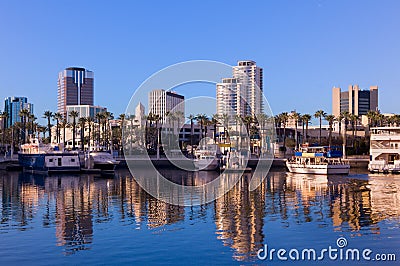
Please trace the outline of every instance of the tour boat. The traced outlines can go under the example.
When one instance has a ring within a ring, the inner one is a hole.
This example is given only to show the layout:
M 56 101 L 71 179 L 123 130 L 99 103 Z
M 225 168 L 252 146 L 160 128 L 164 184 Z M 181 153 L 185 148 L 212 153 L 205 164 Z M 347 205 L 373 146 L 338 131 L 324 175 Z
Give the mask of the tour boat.
M 390 173 L 400 173 L 400 127 L 375 127 L 370 129 L 371 134 L 370 137 L 370 161 L 368 167 L 369 172 Z
M 44 145 L 40 143 L 38 138 L 30 138 L 28 143 L 21 145 L 20 150 L 18 154 L 18 160 L 20 165 L 25 171 L 40 172 L 45 172 L 49 173 L 54 172 L 80 172 L 80 163 L 79 156 L 77 152 L 71 152 L 61 151 L 59 146 Z
M 350 165 L 342 160 L 342 153 L 340 150 L 328 147 L 309 147 L 305 146 L 298 151 L 296 151 L 292 159 L 286 161 L 286 165 L 289 171 L 293 173 L 314 174 L 321 174 L 325 175 L 334 174 L 348 174 L 350 170 Z

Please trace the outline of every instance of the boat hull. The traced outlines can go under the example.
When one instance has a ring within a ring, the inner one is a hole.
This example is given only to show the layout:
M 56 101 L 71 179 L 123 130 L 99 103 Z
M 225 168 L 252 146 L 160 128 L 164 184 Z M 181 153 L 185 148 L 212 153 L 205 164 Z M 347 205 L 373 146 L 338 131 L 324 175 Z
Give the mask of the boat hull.
M 214 159 L 214 160 L 210 162 L 209 160 L 203 160 L 199 159 L 201 160 L 194 161 L 195 168 L 201 171 L 211 171 L 216 170 L 220 167 L 219 166 L 218 160 Z
M 25 171 L 38 172 L 56 173 L 65 172 L 67 173 L 72 172 L 79 172 L 80 168 L 79 157 L 73 154 L 23 154 L 19 153 L 18 156 L 18 160 L 20 165 Z
M 286 163 L 287 169 L 288 167 L 289 172 L 293 173 L 312 174 L 330 175 L 331 174 L 342 174 L 346 175 L 349 174 L 350 169 L 350 165 L 346 164 L 328 165 L 329 164 L 312 165 L 293 163 L 287 161 Z

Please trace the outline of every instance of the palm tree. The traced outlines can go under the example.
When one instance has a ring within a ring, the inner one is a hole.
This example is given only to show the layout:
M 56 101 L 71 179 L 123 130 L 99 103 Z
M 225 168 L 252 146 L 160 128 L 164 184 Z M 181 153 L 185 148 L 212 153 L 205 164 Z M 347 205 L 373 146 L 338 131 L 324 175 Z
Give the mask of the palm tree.
M 338 123 L 339 139 L 342 139 L 342 122 L 343 118 L 344 118 L 342 113 L 341 113 L 337 116 L 335 117 L 337 118 L 335 118 Z
M 298 147 L 298 134 L 297 132 L 298 122 L 300 118 L 300 114 L 296 112 L 292 112 L 290 115 L 290 117 L 294 120 L 295 124 L 295 149 L 299 148 Z
M 67 120 L 64 118 L 62 118 L 59 123 L 60 123 L 59 125 L 62 129 L 63 127 L 63 146 L 65 149 L 66 143 L 66 134 Z
M 90 150 L 92 146 L 91 144 L 91 140 L 92 136 L 91 137 L 92 127 L 94 120 L 93 118 L 89 116 L 89 117 L 86 118 L 86 120 L 88 124 L 88 149 Z
M 121 137 L 120 142 L 119 144 L 121 148 L 123 145 L 123 139 L 124 131 L 125 123 L 126 115 L 123 113 L 119 115 L 118 118 L 121 122 L 120 127 Z M 90 129 L 90 126 L 89 127 Z
M 195 116 L 191 114 L 187 117 L 190 121 L 191 127 L 190 141 L 191 147 L 191 153 L 192 157 L 194 156 L 193 149 L 193 141 L 194 129 L 194 125 L 193 121 L 195 118 Z
M 394 124 L 398 127 L 400 123 L 400 115 L 399 114 L 395 114 L 393 117 L 393 127 L 394 125 Z
M 103 113 L 101 112 L 97 113 L 96 114 L 95 116 L 96 120 L 97 124 L 98 122 L 98 128 L 97 132 L 98 130 L 97 139 L 97 144 L 100 145 L 101 141 L 101 128 L 103 117 Z
M 279 119 L 281 123 L 281 127 L 283 123 L 283 139 L 284 155 L 286 152 L 286 125 L 288 121 L 289 116 L 287 112 L 284 112 L 279 115 Z
M 342 115 L 344 120 L 344 127 L 343 142 L 343 146 L 346 147 L 347 145 L 347 134 L 348 120 L 350 116 L 350 113 L 347 111 L 343 112 L 342 111 Z M 344 152 L 344 157 L 346 157 L 345 150 Z
M 104 119 L 105 137 L 105 144 L 104 146 L 108 149 L 110 144 L 109 141 L 109 137 L 111 130 L 111 128 L 109 122 L 110 120 L 114 119 L 114 117 L 113 113 L 107 111 L 105 112 L 104 113 Z
M 203 135 L 203 127 L 207 118 L 208 117 L 204 114 L 197 114 L 196 119 L 199 124 L 200 122 L 200 129 L 201 127 L 200 134 L 200 138 L 201 140 L 204 136 Z
M 72 121 L 72 129 L 73 127 L 72 134 L 72 145 L 73 145 L 72 149 L 75 150 L 75 143 L 76 127 L 76 119 L 79 115 L 79 112 L 72 110 L 69 114 L 69 118 L 70 116 L 73 120 Z
M 43 140 L 45 137 L 45 133 L 47 130 L 47 128 L 43 126 L 39 126 L 38 125 L 37 130 L 39 133 L 39 137 L 41 132 L 42 134 L 43 132 Z
M 22 129 L 21 140 L 23 145 L 26 141 L 26 129 L 27 117 L 29 117 L 30 112 L 26 109 L 22 109 L 21 111 L 20 109 L 19 116 L 21 117 Z
M 43 118 L 46 118 L 47 120 L 47 129 L 49 133 L 49 143 L 51 143 L 51 120 L 53 116 L 53 113 L 52 112 L 47 110 L 47 111 L 44 112 Z
M 78 123 L 80 128 L 80 135 L 81 149 L 83 152 L 84 148 L 84 134 L 86 122 L 87 121 L 85 117 L 81 117 L 78 119 Z
M 325 119 L 329 124 L 329 130 L 328 145 L 331 146 L 332 144 L 332 127 L 333 123 L 335 120 L 335 116 L 333 115 L 327 115 L 326 114 Z
M 351 114 L 349 118 L 350 118 L 351 123 L 352 127 L 352 144 L 354 148 L 355 138 L 355 133 L 358 121 L 359 120 L 359 116 L 357 115 Z
M 319 145 L 321 145 L 322 129 L 322 119 L 326 114 L 323 110 L 319 110 L 315 112 L 314 116 L 315 118 L 319 118 Z
M 215 143 L 216 141 L 216 137 L 217 133 L 216 130 L 217 132 L 217 127 L 219 116 L 218 114 L 213 114 L 211 120 L 212 126 L 213 124 L 213 130 L 214 132 L 213 137 Z
M 247 133 L 250 137 L 250 127 L 253 122 L 253 116 L 249 116 L 251 115 L 247 116 L 246 116 L 242 118 L 243 121 L 246 126 Z
M 5 138 L 7 125 L 7 121 L 9 116 L 8 112 L 2 112 L 1 114 L 0 112 L 0 116 L 3 120 L 3 124 L 2 137 L 2 143 L 4 147 L 5 142 Z
M 266 127 L 265 127 L 269 120 L 269 116 L 263 113 L 256 115 L 257 122 L 259 126 L 260 137 L 261 149 L 261 150 L 265 150 L 266 146 L 265 148 L 266 140 L 264 139 L 265 133 Z
M 61 120 L 63 117 L 61 113 L 57 112 L 55 113 L 54 113 L 53 117 L 56 121 L 56 140 L 58 144 L 60 141 L 60 126 L 59 124 Z
M 308 129 L 309 123 L 311 119 L 312 118 L 310 114 L 303 114 L 301 117 L 301 119 L 303 124 L 303 128 L 305 123 L 306 130 L 305 132 L 305 136 L 304 133 L 303 134 L 303 138 L 305 137 L 305 141 L 308 142 Z
M 34 114 L 30 114 L 28 118 L 30 122 L 30 128 L 31 134 L 34 134 L 36 131 L 36 125 L 35 120 L 36 122 L 37 118 Z

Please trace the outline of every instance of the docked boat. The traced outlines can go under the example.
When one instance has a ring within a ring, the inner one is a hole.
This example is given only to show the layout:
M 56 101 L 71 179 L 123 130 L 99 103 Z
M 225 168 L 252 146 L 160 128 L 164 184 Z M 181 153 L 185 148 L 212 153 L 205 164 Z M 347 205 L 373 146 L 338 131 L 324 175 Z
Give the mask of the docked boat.
M 77 152 L 73 152 L 61 151 L 59 146 L 44 145 L 40 143 L 38 138 L 30 138 L 29 143 L 21 145 L 20 150 L 18 154 L 18 161 L 20 165 L 25 171 L 40 172 L 45 172 L 49 173 L 56 172 L 80 172 L 80 162 L 79 157 Z
M 201 170 L 209 171 L 213 170 L 217 170 L 219 167 L 219 162 L 218 158 L 214 155 L 201 154 L 198 158 L 194 160 L 194 164 L 196 168 L 196 169 Z
M 200 149 L 196 150 L 195 153 L 195 158 L 193 162 L 196 169 L 201 170 L 208 171 L 215 170 L 219 169 L 220 166 L 219 161 L 219 149 L 217 144 L 209 143 L 207 144 L 202 144 Z
M 119 161 L 115 160 L 109 151 L 91 151 L 86 159 L 85 167 L 88 169 L 96 169 L 104 173 L 112 173 L 114 172 L 116 167 L 119 163 Z
M 350 165 L 342 160 L 342 152 L 338 149 L 333 148 L 329 147 L 303 147 L 298 151 L 296 151 L 292 159 L 286 161 L 286 165 L 289 171 L 293 173 L 314 174 L 321 174 L 325 175 L 334 174 L 348 174 L 350 170 Z
M 400 173 L 400 127 L 377 127 L 369 129 L 371 133 L 370 138 L 370 161 L 368 165 L 368 169 L 370 172 L 387 173 Z

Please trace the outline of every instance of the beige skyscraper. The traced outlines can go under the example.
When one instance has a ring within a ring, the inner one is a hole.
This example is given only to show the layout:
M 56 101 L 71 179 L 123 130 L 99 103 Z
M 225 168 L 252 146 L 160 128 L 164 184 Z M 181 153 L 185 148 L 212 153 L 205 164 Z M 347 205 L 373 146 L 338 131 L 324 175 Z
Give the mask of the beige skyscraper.
M 365 115 L 370 110 L 374 111 L 378 110 L 378 86 L 370 86 L 370 90 L 360 90 L 359 85 L 349 85 L 348 91 L 342 92 L 340 87 L 334 87 L 332 90 L 332 114 L 336 116 L 343 112 L 348 112 L 355 115 Z
M 178 94 L 174 92 L 166 91 L 162 89 L 155 89 L 149 93 L 149 113 L 160 116 L 162 120 L 161 121 L 165 124 L 167 112 L 180 112 L 184 118 L 184 113 L 185 109 L 184 104 L 184 96 Z

